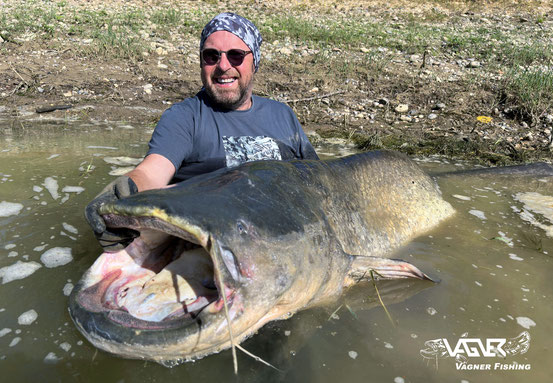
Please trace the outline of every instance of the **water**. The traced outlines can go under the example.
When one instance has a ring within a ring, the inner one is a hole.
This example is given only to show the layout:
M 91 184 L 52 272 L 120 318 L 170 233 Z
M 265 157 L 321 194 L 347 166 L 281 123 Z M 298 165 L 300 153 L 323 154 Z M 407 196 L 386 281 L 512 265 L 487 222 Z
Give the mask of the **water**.
M 19 278 L 0 285 L 0 371 L 17 383 L 38 378 L 42 381 L 122 382 L 179 380 L 316 382 L 353 381 L 403 382 L 485 382 L 548 381 L 553 310 L 551 303 L 552 240 L 545 232 L 551 223 L 539 213 L 533 213 L 534 221 L 520 209 L 524 207 L 520 193 L 534 192 L 553 197 L 553 185 L 545 180 L 483 179 L 472 177 L 441 179 L 439 183 L 445 197 L 457 210 L 456 215 L 436 229 L 412 242 L 394 256 L 411 262 L 441 282 L 437 284 L 414 282 L 386 282 L 378 285 L 393 321 L 393 326 L 380 305 L 372 284 L 359 285 L 344 295 L 340 302 L 298 313 L 289 320 L 268 324 L 242 346 L 283 370 L 279 373 L 239 353 L 239 377 L 233 377 L 231 352 L 227 351 L 172 368 L 148 362 L 121 359 L 96 349 L 85 340 L 73 325 L 67 311 L 68 292 L 101 251 L 83 217 L 83 208 L 120 169 L 144 155 L 151 130 L 122 124 L 100 124 L 78 125 L 61 123 L 6 126 L 1 137 L 0 160 L 0 200 L 13 205 L 0 205 L 0 234 L 0 272 L 5 283 L 14 269 L 2 269 L 19 263 Z M 491 364 L 490 371 L 457 370 L 454 358 L 423 359 L 420 352 L 429 340 L 445 338 L 453 348 L 462 338 L 513 338 L 526 330 L 531 337 L 528 352 L 504 358 L 468 357 L 468 364 Z M 459 169 L 456 164 L 441 160 L 434 162 L 426 160 L 420 164 L 431 171 Z M 529 371 L 494 370 L 495 363 L 510 364 L 514 361 L 531 366 Z

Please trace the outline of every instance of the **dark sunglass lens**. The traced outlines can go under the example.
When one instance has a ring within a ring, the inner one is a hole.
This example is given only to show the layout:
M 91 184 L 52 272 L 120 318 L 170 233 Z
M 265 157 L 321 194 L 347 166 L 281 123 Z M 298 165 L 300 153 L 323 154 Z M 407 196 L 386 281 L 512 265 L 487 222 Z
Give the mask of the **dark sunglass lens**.
M 206 65 L 216 65 L 220 58 L 220 55 L 218 51 L 214 49 L 207 49 L 202 52 L 202 56 L 203 60 Z
M 234 66 L 240 66 L 243 62 L 246 52 L 239 50 L 232 49 L 227 52 L 227 58 L 230 64 Z

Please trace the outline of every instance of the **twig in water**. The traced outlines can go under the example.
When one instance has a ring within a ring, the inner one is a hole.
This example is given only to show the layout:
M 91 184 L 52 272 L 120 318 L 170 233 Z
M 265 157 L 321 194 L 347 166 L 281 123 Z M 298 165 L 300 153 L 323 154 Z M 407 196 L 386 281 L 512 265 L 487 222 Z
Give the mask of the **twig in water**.
M 355 319 L 357 320 L 358 318 L 356 314 L 351 308 L 349 305 L 345 304 L 346 307 L 350 313 L 354 318 Z
M 236 348 L 237 348 L 246 354 L 251 357 L 255 360 L 264 364 L 280 372 L 282 372 L 283 371 L 279 369 L 267 362 L 261 358 L 252 353 L 251 353 L 238 344 L 237 343 Z
M 329 317 L 327 320 L 329 321 L 342 307 L 344 305 L 340 305 Z

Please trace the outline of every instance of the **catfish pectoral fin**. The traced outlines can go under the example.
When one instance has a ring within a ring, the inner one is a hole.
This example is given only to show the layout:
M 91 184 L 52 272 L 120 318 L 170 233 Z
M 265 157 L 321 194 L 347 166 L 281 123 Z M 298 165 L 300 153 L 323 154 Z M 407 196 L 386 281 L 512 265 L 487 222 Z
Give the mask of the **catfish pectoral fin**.
M 355 256 L 347 278 L 346 285 L 356 283 L 362 280 L 371 280 L 371 270 L 374 277 L 380 276 L 389 279 L 412 278 L 427 280 L 434 282 L 438 282 L 429 277 L 415 266 L 405 261 L 371 256 Z

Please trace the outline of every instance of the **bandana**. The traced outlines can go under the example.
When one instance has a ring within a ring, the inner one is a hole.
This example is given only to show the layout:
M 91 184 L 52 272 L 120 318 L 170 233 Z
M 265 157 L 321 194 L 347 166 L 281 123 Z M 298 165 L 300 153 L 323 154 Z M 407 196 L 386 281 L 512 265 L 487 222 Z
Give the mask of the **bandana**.
M 217 31 L 227 31 L 239 37 L 249 48 L 252 52 L 254 60 L 255 72 L 258 70 L 260 58 L 260 46 L 262 42 L 262 38 L 259 31 L 253 23 L 245 18 L 234 13 L 226 12 L 215 16 L 204 28 L 201 34 L 200 45 L 200 51 L 202 50 L 206 39 L 213 33 Z

